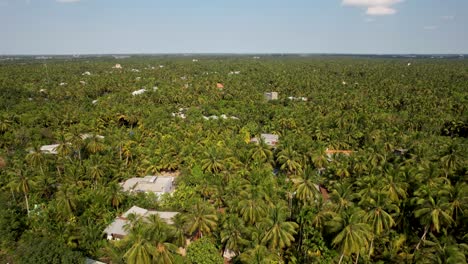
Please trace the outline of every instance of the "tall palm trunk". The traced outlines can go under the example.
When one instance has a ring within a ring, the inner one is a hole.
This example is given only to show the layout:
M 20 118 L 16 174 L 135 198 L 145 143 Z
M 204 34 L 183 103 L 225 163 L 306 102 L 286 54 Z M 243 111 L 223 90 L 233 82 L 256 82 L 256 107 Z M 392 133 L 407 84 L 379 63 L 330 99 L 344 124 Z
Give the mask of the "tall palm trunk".
M 26 206 L 28 217 L 29 217 L 30 212 L 29 207 L 29 203 L 27 193 L 24 193 L 25 200 Z
M 429 225 L 426 225 L 424 232 L 421 238 L 416 247 L 416 250 L 419 250 L 419 248 L 422 242 L 423 241 L 425 240 L 427 233 L 429 229 Z
M 370 246 L 369 251 L 369 255 L 368 255 L 370 259 L 373 249 L 373 247 L 374 237 L 372 237 Z
M 358 251 L 357 256 L 355 262 L 355 264 L 357 264 L 359 259 L 359 253 Z
M 339 263 L 337 264 L 341 264 L 342 261 L 344 256 L 344 252 L 343 251 L 340 257 Z

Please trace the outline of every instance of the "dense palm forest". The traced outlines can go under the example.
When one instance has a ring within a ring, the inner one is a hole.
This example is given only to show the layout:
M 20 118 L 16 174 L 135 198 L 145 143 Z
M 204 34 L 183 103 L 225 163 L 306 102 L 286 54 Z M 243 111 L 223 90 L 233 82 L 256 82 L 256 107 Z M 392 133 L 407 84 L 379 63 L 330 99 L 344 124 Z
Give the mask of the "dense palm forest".
M 465 263 L 468 252 L 468 61 L 460 59 L 443 60 L 382 58 L 238 56 L 154 57 L 115 58 L 107 57 L 3 60 L 0 66 L 0 263 L 83 263 L 86 257 L 112 263 L 223 263 L 223 253 L 230 252 L 233 263 Z M 142 193 L 124 193 L 119 183 L 131 177 L 159 174 L 163 172 L 178 172 L 175 193 L 159 197 Z M 148 209 L 180 212 L 170 226 L 157 217 L 146 219 L 132 217 L 127 229 L 130 235 L 119 241 L 108 241 L 103 233 L 107 225 L 133 205 Z M 273 148 L 264 142 L 250 143 L 250 139 L 264 133 L 279 135 L 279 143 Z M 41 152 L 41 145 L 58 144 L 56 155 Z M 278 92 L 279 100 L 266 101 L 264 92 Z M 346 154 L 326 155 L 326 150 L 349 150 Z M 291 100 L 287 97 L 306 97 L 307 101 Z M 131 94 L 145 88 L 141 94 Z

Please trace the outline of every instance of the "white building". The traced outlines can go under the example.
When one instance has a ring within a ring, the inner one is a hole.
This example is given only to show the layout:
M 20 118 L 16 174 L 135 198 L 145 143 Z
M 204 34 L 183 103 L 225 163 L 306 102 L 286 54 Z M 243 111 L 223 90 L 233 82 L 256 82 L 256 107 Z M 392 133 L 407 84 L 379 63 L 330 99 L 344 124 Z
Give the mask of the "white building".
M 133 92 L 132 93 L 133 96 L 142 94 L 146 92 L 146 89 L 139 89 L 141 90 L 137 90 Z
M 138 177 L 131 178 L 120 184 L 122 185 L 124 191 L 131 192 L 137 192 L 154 193 L 159 196 L 165 193 L 170 193 L 174 191 L 174 176 L 146 176 L 142 178 Z
M 266 144 L 273 147 L 277 145 L 279 140 L 279 136 L 278 135 L 270 134 L 261 134 L 260 136 Z M 260 140 L 256 137 L 253 137 L 250 142 L 253 143 L 259 143 Z
M 174 216 L 178 214 L 178 212 L 153 211 L 152 211 L 137 206 L 133 206 L 122 215 L 116 218 L 104 231 L 108 240 L 119 240 L 125 237 L 128 233 L 125 227 L 129 222 L 127 217 L 132 214 L 145 218 L 151 215 L 157 215 L 164 221 L 169 224 L 171 224 L 174 222 L 172 220 Z
M 276 92 L 266 92 L 268 93 L 264 93 L 264 98 L 269 101 L 272 100 L 278 100 L 278 93 Z
M 41 152 L 42 152 L 46 154 L 58 154 L 57 149 L 58 148 L 59 144 L 54 144 L 50 145 L 45 145 L 40 147 Z

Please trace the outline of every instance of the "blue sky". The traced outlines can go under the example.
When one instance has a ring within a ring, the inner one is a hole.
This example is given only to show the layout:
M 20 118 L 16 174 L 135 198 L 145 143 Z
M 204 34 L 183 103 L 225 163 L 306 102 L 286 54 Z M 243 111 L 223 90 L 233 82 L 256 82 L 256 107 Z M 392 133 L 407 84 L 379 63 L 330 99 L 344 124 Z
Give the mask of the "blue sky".
M 233 1 L 211 0 L 25 0 L 0 0 L 0 54 L 88 54 L 113 53 L 327 53 L 468 53 L 468 0 L 241 0 Z

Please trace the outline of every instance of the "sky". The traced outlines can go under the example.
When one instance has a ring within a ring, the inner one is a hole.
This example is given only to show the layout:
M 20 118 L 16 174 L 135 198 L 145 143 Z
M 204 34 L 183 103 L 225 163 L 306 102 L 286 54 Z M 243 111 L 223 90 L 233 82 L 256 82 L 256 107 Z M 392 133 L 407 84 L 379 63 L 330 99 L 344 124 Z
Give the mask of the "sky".
M 233 0 L 229 1 L 219 0 L 0 0 L 0 55 L 19 54 L 106 54 L 129 53 L 344 53 L 367 54 L 468 54 L 468 0 Z

